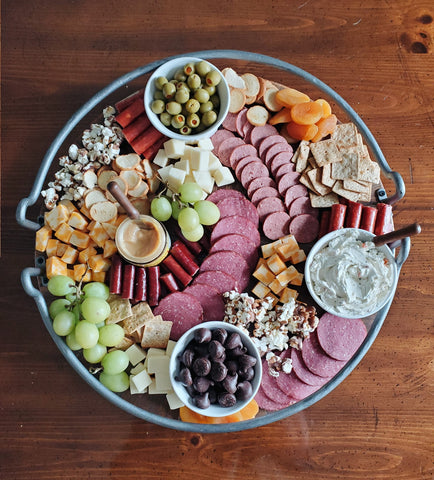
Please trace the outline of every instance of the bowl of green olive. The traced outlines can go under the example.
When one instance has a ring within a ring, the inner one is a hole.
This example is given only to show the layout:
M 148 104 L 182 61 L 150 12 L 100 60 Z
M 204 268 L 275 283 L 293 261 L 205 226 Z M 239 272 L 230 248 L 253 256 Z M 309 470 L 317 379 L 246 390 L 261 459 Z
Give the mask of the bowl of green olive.
M 228 85 L 221 71 L 208 61 L 195 57 L 182 57 L 173 59 L 160 66 L 150 77 L 145 88 L 144 99 L 146 113 L 153 126 L 168 137 L 192 142 L 213 135 L 222 123 L 229 111 L 230 94 Z

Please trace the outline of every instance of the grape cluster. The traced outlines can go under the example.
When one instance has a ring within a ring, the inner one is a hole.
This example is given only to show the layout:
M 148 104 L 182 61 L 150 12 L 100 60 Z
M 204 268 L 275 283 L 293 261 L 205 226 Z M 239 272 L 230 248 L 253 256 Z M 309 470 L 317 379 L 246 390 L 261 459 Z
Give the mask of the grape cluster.
M 102 371 L 99 378 L 102 384 L 114 392 L 122 392 L 129 388 L 129 378 L 126 372 L 129 362 L 129 356 L 123 351 L 119 350 L 107 351 L 107 347 L 113 347 L 119 344 L 124 337 L 124 330 L 119 324 L 106 324 L 105 320 L 109 317 L 111 309 L 107 300 L 109 296 L 109 287 L 101 282 L 89 282 L 82 288 L 67 276 L 58 275 L 51 278 L 47 285 L 49 292 L 58 298 L 51 302 L 49 309 L 49 314 L 53 321 L 53 328 L 56 334 L 65 338 L 66 343 L 71 350 L 76 351 L 83 350 L 83 355 L 86 361 L 92 364 L 101 363 Z
M 217 206 L 213 202 L 206 200 L 202 200 L 203 191 L 199 184 L 192 182 L 187 182 L 180 186 L 178 194 L 174 194 L 173 199 L 166 196 L 159 196 L 153 199 L 151 203 L 151 214 L 156 220 L 164 222 L 168 220 L 172 217 L 177 221 L 183 235 L 188 241 L 194 242 L 200 240 L 204 233 L 204 226 L 214 225 L 220 219 L 220 212 Z

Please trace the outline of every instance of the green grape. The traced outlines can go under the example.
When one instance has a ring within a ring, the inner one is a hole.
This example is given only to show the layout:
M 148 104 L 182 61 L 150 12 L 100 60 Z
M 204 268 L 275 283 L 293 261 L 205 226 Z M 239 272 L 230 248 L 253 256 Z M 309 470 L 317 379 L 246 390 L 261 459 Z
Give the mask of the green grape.
M 81 311 L 80 304 L 77 303 L 73 308 L 72 311 L 74 313 L 76 321 L 77 323 L 80 320 L 81 316 Z
M 179 212 L 178 219 L 178 223 L 181 229 L 185 231 L 191 231 L 197 228 L 198 225 L 200 225 L 199 216 L 197 212 L 192 208 L 188 207 L 183 209 Z
M 110 352 L 105 355 L 101 362 L 102 367 L 104 368 L 104 372 L 110 375 L 114 375 L 122 372 L 128 367 L 129 361 L 129 357 L 124 351 L 120 350 L 115 350 Z
M 201 187 L 197 183 L 193 182 L 186 182 L 180 186 L 179 191 L 181 201 L 187 203 L 194 203 L 202 199 L 203 191 Z
M 97 344 L 90 348 L 86 349 L 83 350 L 83 355 L 86 361 L 90 363 L 95 364 L 101 362 L 107 352 L 107 350 L 106 346 L 102 345 L 98 342 Z
M 76 318 L 74 313 L 68 310 L 64 310 L 57 314 L 53 321 L 53 328 L 56 334 L 60 336 L 65 336 L 73 331 L 76 323 Z
M 204 229 L 202 225 L 198 224 L 196 228 L 190 231 L 185 231 L 181 229 L 181 232 L 184 237 L 189 241 L 195 242 L 200 240 L 203 237 L 204 233 Z
M 173 200 L 171 203 L 172 213 L 172 218 L 176 220 L 178 220 L 179 212 L 181 211 L 182 207 L 177 200 Z
M 78 343 L 76 339 L 75 333 L 73 330 L 71 333 L 66 336 L 66 343 L 69 348 L 73 351 L 77 351 L 81 349 L 82 348 L 80 344 Z
M 52 302 L 51 303 L 48 310 L 49 310 L 49 314 L 51 318 L 51 319 L 55 319 L 56 315 L 62 311 L 66 310 L 66 307 L 71 304 L 71 302 L 65 298 L 60 298 L 56 299 Z
M 194 204 L 194 210 L 198 213 L 200 222 L 203 225 L 214 225 L 220 218 L 220 212 L 218 206 L 212 202 L 207 200 L 200 200 Z
M 170 201 L 165 197 L 157 197 L 152 200 L 151 205 L 151 213 L 153 217 L 157 220 L 162 222 L 166 221 L 171 217 L 172 213 L 172 206 Z
M 109 316 L 110 312 L 110 306 L 107 301 L 101 298 L 97 297 L 88 297 L 83 300 L 81 307 L 81 311 L 83 318 L 89 322 L 96 324 L 103 321 Z
M 74 293 L 76 291 L 75 282 L 67 276 L 62 275 L 58 275 L 51 278 L 48 282 L 47 287 L 50 293 L 55 296 L 64 296 L 70 293 Z
M 118 393 L 123 392 L 129 388 L 129 377 L 126 372 L 122 372 L 114 375 L 110 375 L 105 372 L 101 372 L 99 379 L 102 384 L 107 388 L 112 391 Z
M 120 325 L 116 324 L 110 324 L 104 326 L 99 329 L 99 343 L 105 346 L 112 347 L 117 345 L 121 342 L 124 337 L 124 329 Z
M 99 335 L 99 331 L 95 324 L 89 322 L 84 319 L 76 324 L 75 331 L 75 337 L 78 344 L 83 348 L 90 348 L 96 345 L 98 341 Z
M 83 288 L 83 293 L 84 291 L 86 297 L 97 297 L 106 300 L 108 299 L 110 294 L 109 289 L 109 287 L 105 284 L 101 282 L 88 282 Z
M 77 301 L 77 292 L 75 291 L 76 292 L 66 294 L 65 297 L 69 302 L 74 303 Z

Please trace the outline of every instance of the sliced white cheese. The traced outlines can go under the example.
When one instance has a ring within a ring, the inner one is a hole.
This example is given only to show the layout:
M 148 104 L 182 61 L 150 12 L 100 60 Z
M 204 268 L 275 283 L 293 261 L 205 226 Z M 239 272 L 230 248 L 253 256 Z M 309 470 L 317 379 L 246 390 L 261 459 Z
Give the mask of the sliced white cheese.
M 168 158 L 173 159 L 180 158 L 184 154 L 185 146 L 186 145 L 184 141 L 176 139 L 170 139 L 163 144 L 165 152 Z
M 212 174 L 212 175 L 215 180 L 217 186 L 220 187 L 226 185 L 228 185 L 234 183 L 234 179 L 231 172 L 229 168 L 227 167 L 222 166 L 222 167 L 215 170 Z
M 203 170 L 196 170 L 198 171 L 193 171 L 193 176 L 197 184 L 208 194 L 212 192 L 214 185 L 214 179 L 209 171 L 207 170 L 201 171 Z

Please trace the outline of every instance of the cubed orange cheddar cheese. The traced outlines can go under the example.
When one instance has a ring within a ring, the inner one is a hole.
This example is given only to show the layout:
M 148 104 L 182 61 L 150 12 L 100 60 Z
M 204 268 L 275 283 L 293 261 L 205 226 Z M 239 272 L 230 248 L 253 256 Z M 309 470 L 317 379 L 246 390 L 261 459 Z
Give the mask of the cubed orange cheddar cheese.
M 74 266 L 74 280 L 77 282 L 83 281 L 84 282 L 89 282 L 92 280 L 92 276 L 91 272 L 85 264 L 77 264 L 75 265 Z
M 62 225 L 67 223 L 70 215 L 68 208 L 65 205 L 59 204 L 45 216 L 45 220 L 48 224 L 53 230 L 57 231 Z
M 70 238 L 70 243 L 75 246 L 80 250 L 85 249 L 89 246 L 90 242 L 90 238 L 88 233 L 80 231 L 81 230 L 74 230 Z
M 52 230 L 49 226 L 45 225 L 39 229 L 36 233 L 36 236 L 35 249 L 40 252 L 45 252 L 46 250 L 49 239 L 51 239 L 52 235 Z
M 67 268 L 67 276 L 73 280 L 75 281 L 74 275 L 74 271 L 73 268 Z
M 293 255 L 297 250 L 298 252 L 298 246 L 294 246 L 293 244 L 282 244 L 277 250 L 278 255 L 282 258 L 283 261 L 289 261 L 292 254 Z
M 87 227 L 89 222 L 88 221 L 80 212 L 76 211 L 72 212 L 68 221 L 68 224 L 75 229 L 82 230 L 82 231 L 86 230 Z
M 67 270 L 67 264 L 61 260 L 61 259 L 56 256 L 52 256 L 46 259 L 46 275 L 48 279 L 49 279 L 57 275 L 63 275 L 67 276 L 68 275 Z
M 90 219 L 91 218 L 90 211 L 85 205 L 84 203 L 80 209 L 80 211 L 86 218 Z
M 265 285 L 261 282 L 258 282 L 252 290 L 252 293 L 259 298 L 265 298 L 270 292 L 270 288 Z
M 267 264 L 269 269 L 276 275 L 277 275 L 286 269 L 286 266 L 282 259 L 280 258 L 278 254 L 273 254 L 272 256 L 267 259 Z
M 74 264 L 77 260 L 79 252 L 74 248 L 68 245 L 64 253 L 61 258 L 61 260 L 68 264 Z
M 116 244 L 114 240 L 109 239 L 104 243 L 103 252 L 103 257 L 105 258 L 109 258 L 113 256 L 117 251 L 117 249 Z
M 117 226 L 113 224 L 108 222 L 105 222 L 101 224 L 104 229 L 110 238 L 110 239 L 114 240 L 116 235 L 116 232 L 118 227 Z
M 267 258 L 271 257 L 274 253 L 276 253 L 277 248 L 281 245 L 281 240 L 279 239 L 275 241 L 267 244 L 262 245 L 261 248 L 263 258 Z
M 277 278 L 275 278 L 269 285 L 269 287 L 273 293 L 278 294 L 282 291 L 284 287 L 281 285 Z
M 298 276 L 298 272 L 295 267 L 291 265 L 282 272 L 276 276 L 276 280 L 279 282 L 282 287 L 284 287 L 294 279 Z
M 266 260 L 262 257 L 260 257 L 255 268 L 256 271 L 260 266 L 264 265 L 266 268 L 267 266 Z
M 298 243 L 294 235 L 289 234 L 291 235 L 286 235 L 286 236 L 281 238 L 280 240 L 282 245 L 292 245 L 297 249 L 299 248 Z
M 297 264 L 302 262 L 306 260 L 306 255 L 304 251 L 305 250 L 299 249 L 290 256 L 290 260 L 293 264 Z
M 106 231 L 105 230 L 99 222 L 96 222 L 95 226 L 89 231 L 89 235 L 92 240 L 100 247 L 103 248 L 105 241 L 109 239 L 110 238 Z
M 106 278 L 106 272 L 102 271 L 101 272 L 97 272 L 91 271 L 91 280 L 94 282 L 100 282 L 104 283 Z
M 302 273 L 298 272 L 297 271 L 297 275 L 290 281 L 290 284 L 298 286 L 301 286 L 303 281 L 304 276 Z
M 77 212 L 78 210 L 74 204 L 69 200 L 63 199 L 58 202 L 59 205 L 63 205 L 66 206 L 70 213 Z
M 98 254 L 93 256 L 89 258 L 88 263 L 88 264 L 92 271 L 99 272 L 104 271 L 108 271 L 110 267 L 111 263 L 111 261 L 105 258 L 104 258 L 102 254 Z
M 293 299 L 295 300 L 298 296 L 298 292 L 296 290 L 285 287 L 280 294 L 280 296 L 279 301 L 282 303 L 286 303 Z
M 92 231 L 92 230 L 95 226 L 97 222 L 94 220 L 93 220 L 88 223 L 87 229 L 89 232 Z
M 97 250 L 93 247 L 90 246 L 83 250 L 79 252 L 79 254 L 78 259 L 79 263 L 86 264 L 91 256 L 93 256 L 97 254 Z
M 265 265 L 261 265 L 253 274 L 254 277 L 258 280 L 266 285 L 268 285 L 274 280 L 275 276 Z
M 58 240 L 57 248 L 56 257 L 57 255 L 60 259 L 62 257 L 66 250 L 68 246 L 68 245 L 59 241 Z
M 74 229 L 66 223 L 62 223 L 57 229 L 55 233 L 55 236 L 60 240 L 65 243 L 69 243 L 70 241 L 71 236 L 74 231 Z
M 47 246 L 45 252 L 48 257 L 55 256 L 57 255 L 58 244 L 60 243 L 58 239 L 56 239 L 50 238 L 47 243 Z

